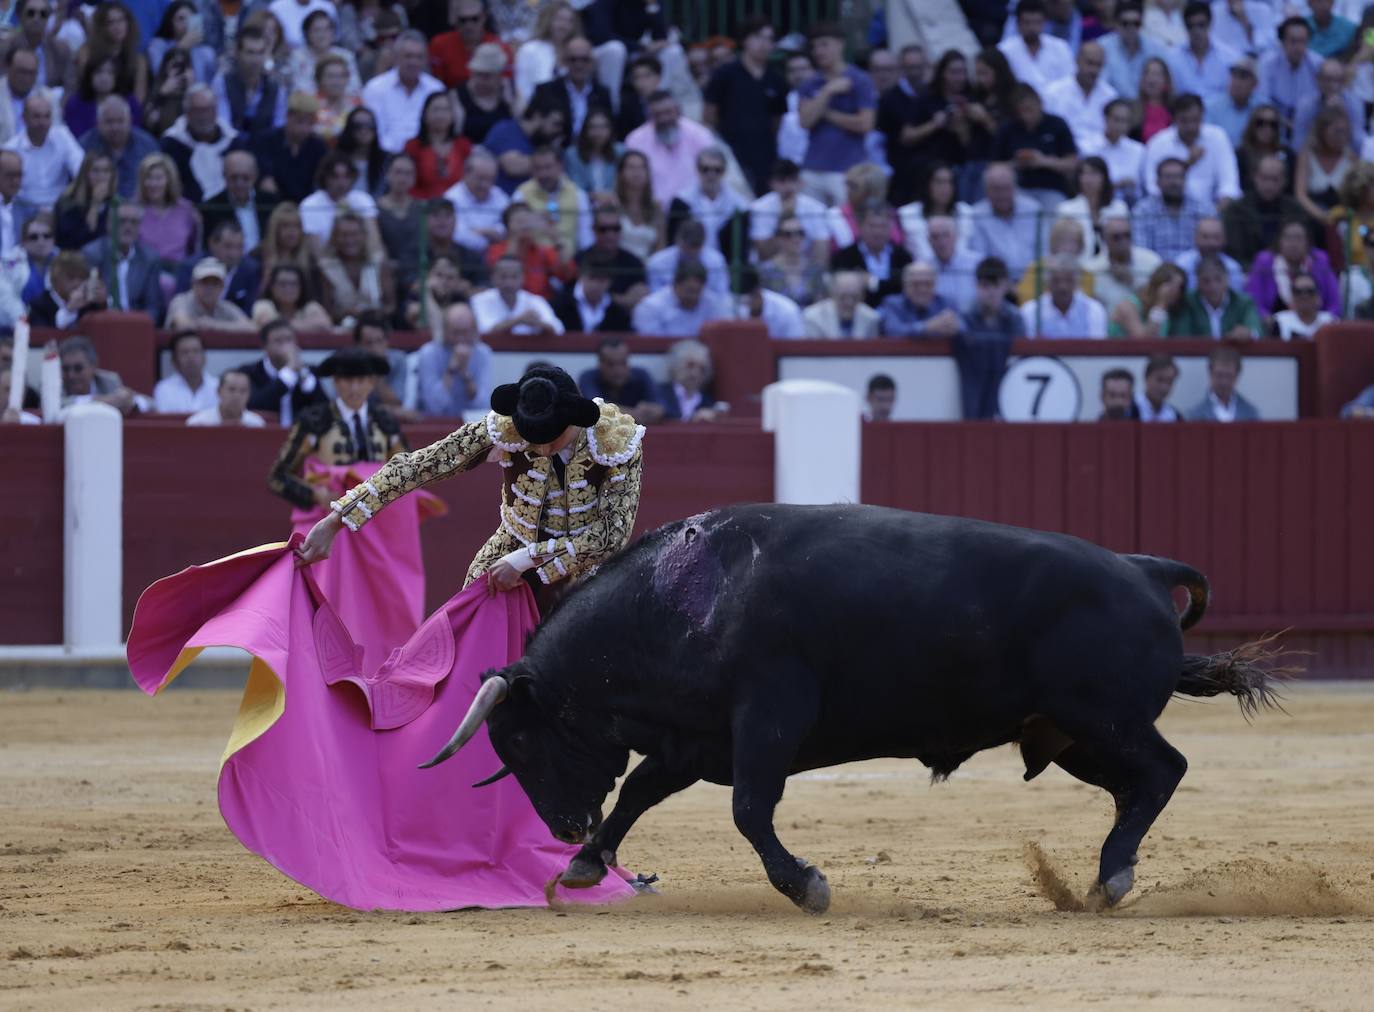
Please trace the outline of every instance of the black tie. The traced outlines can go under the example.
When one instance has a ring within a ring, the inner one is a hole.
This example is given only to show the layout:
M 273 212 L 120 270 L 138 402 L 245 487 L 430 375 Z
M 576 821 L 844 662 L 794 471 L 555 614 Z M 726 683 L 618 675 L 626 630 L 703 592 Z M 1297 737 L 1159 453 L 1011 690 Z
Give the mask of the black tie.
M 354 414 L 353 425 L 353 436 L 357 459 L 361 461 L 370 461 L 370 448 L 369 443 L 360 412 Z
M 551 464 L 559 482 L 560 487 L 566 491 L 565 463 L 560 454 L 556 452 L 551 458 Z

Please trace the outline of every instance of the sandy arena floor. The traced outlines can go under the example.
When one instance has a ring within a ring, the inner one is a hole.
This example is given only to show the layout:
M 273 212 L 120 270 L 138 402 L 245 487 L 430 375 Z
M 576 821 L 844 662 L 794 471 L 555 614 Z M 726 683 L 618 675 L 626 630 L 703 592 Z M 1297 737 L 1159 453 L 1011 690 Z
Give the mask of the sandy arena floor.
M 934 789 L 915 763 L 883 760 L 794 779 L 777 819 L 785 842 L 828 872 L 835 902 L 826 917 L 804 916 L 770 889 L 751 850 L 731 827 L 727 791 L 701 785 L 648 814 L 620 852 L 629 867 L 660 872 L 664 895 L 609 910 L 467 912 L 425 916 L 356 913 L 319 900 L 240 848 L 214 808 L 214 772 L 237 702 L 230 692 L 175 692 L 158 701 L 134 693 L 29 692 L 0 695 L 0 1009 L 519 1008 L 711 1009 L 1074 1008 L 1086 1006 L 1273 1009 L 1374 1007 L 1374 695 L 1373 685 L 1293 689 L 1287 716 L 1268 713 L 1248 727 L 1232 703 L 1175 702 L 1162 729 L 1192 762 L 1188 777 L 1141 850 L 1136 893 L 1112 916 L 1059 910 L 1089 886 L 1112 809 L 1108 797 L 1053 768 L 1028 786 L 1010 749 L 982 755 Z M 1036 883 L 1036 850 L 1061 887 Z

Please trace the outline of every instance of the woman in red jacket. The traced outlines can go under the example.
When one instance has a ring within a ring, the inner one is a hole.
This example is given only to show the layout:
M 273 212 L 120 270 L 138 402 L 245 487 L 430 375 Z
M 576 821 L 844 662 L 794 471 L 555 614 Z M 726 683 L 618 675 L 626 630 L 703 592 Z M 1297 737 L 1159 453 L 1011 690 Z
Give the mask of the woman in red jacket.
M 415 160 L 417 172 L 416 183 L 411 192 L 417 199 L 428 199 L 441 196 L 462 179 L 464 163 L 472 148 L 471 141 L 458 133 L 452 100 L 449 92 L 436 92 L 428 98 L 423 106 L 419 134 L 406 143 L 404 151 Z

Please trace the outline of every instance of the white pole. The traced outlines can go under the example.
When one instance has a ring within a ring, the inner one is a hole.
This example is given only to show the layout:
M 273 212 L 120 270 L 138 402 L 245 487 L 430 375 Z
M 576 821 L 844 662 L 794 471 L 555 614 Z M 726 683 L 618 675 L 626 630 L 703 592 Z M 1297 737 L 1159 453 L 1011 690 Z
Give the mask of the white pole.
M 50 341 L 45 345 L 40 375 L 40 402 L 43 421 L 48 424 L 59 422 L 61 413 L 62 383 L 57 341 Z
M 8 408 L 15 411 L 21 410 L 23 406 L 23 398 L 27 380 L 28 355 L 30 339 L 30 329 L 26 318 L 22 318 L 15 323 L 13 334 L 13 365 L 11 371 L 10 389 L 4 392 Z
M 803 504 L 859 503 L 862 421 L 859 397 L 852 389 L 833 383 L 814 380 L 788 380 L 769 385 L 764 391 L 764 429 L 775 433 L 775 502 Z
M 71 407 L 65 416 L 64 641 L 68 648 L 118 648 L 122 641 L 122 416 L 113 406 L 92 402 Z

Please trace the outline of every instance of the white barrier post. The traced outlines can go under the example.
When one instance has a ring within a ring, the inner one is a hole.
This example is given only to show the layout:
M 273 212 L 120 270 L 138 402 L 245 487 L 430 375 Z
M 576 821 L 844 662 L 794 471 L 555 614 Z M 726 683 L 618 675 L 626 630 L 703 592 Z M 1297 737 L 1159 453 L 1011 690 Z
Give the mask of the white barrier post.
M 775 502 L 800 504 L 859 503 L 860 483 L 862 419 L 859 397 L 852 389 L 834 383 L 816 380 L 786 380 L 769 385 L 764 391 L 763 428 L 775 433 Z
M 122 415 L 111 405 L 92 402 L 71 407 L 65 418 L 64 556 L 64 642 L 69 649 L 118 649 L 122 641 Z

